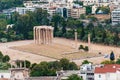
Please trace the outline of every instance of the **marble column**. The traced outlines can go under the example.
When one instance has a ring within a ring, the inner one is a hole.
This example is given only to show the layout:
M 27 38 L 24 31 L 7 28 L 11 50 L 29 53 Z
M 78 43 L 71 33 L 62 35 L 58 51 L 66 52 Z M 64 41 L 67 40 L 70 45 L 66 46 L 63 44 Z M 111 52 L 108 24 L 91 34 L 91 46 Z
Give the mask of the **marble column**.
M 48 44 L 48 29 L 46 29 L 46 44 Z
M 90 52 L 91 48 L 91 46 L 90 43 L 91 45 L 90 35 L 89 33 L 88 36 L 88 47 Z
M 40 44 L 41 43 L 40 32 L 41 29 L 38 28 L 38 36 L 39 34 L 38 44 Z
M 77 50 L 77 31 L 75 29 L 75 47 Z
M 33 31 L 34 39 L 35 44 L 36 42 L 35 39 L 36 41 L 35 36 L 35 27 L 34 27 Z
M 34 35 L 34 40 L 35 44 L 48 44 L 52 43 L 53 37 L 53 27 L 49 26 L 35 26 L 33 30 L 35 31 L 33 31 Z
M 51 32 L 49 28 L 49 45 L 51 42 Z
M 50 42 L 53 42 L 53 29 L 51 29 L 51 39 L 52 41 Z

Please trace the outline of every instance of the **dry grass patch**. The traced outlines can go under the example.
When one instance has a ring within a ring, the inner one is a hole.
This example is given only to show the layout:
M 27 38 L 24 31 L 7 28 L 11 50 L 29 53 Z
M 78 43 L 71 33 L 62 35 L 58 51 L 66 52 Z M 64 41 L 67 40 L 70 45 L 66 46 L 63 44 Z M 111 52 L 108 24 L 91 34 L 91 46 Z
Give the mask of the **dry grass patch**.
M 73 47 L 62 45 L 63 44 L 59 44 L 55 43 L 57 44 L 47 45 L 39 45 L 31 44 L 27 45 L 19 46 L 12 47 L 12 49 L 20 50 L 21 51 L 28 52 L 39 55 L 46 56 L 51 58 L 60 59 L 64 57 L 71 60 L 72 59 L 79 59 L 88 58 L 96 56 L 101 56 L 99 54 L 84 52 L 74 52 L 76 50 L 72 48 Z M 69 52 L 73 52 L 73 53 L 69 53 Z

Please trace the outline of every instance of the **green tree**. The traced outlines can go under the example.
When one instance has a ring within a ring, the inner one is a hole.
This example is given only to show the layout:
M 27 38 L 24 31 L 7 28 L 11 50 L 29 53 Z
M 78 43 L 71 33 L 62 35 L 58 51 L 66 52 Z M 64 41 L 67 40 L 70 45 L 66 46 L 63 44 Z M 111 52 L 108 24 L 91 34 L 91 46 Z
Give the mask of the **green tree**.
M 7 25 L 7 21 L 4 19 L 0 19 L 0 30 L 5 30 Z
M 81 49 L 84 49 L 83 45 L 80 45 L 79 47 L 79 51 Z
M 10 63 L 6 63 L 0 62 L 0 70 L 7 70 L 11 67 Z
M 120 58 L 118 58 L 116 62 L 116 64 L 120 64 Z
M 113 51 L 110 53 L 110 60 L 113 61 L 115 60 L 115 57 Z
M 87 60 L 85 60 L 81 63 L 83 64 L 87 64 L 92 63 Z
M 74 1 L 73 3 L 78 4 L 82 6 L 83 6 L 83 2 L 81 1 L 76 1 L 78 0 Z
M 89 30 L 92 30 L 94 27 L 93 23 L 91 21 L 87 26 L 88 31 Z
M 30 68 L 31 64 L 31 62 L 27 60 L 26 60 L 22 62 L 23 68 L 26 64 L 26 68 Z
M 102 42 L 105 42 L 106 37 L 107 39 L 106 31 L 104 31 L 102 35 Z
M 91 39 L 93 42 L 96 36 L 94 28 L 92 31 Z
M 77 70 L 78 68 L 78 67 L 74 62 L 70 62 L 69 65 L 69 70 Z
M 80 39 L 82 40 L 85 35 L 84 27 L 82 27 L 80 35 Z
M 67 80 L 84 80 L 78 76 L 79 75 L 74 74 L 70 76 L 69 76 Z
M 50 69 L 61 70 L 61 65 L 59 61 L 52 61 L 54 62 L 50 62 L 49 61 L 48 66 Z
M 117 43 L 120 39 L 119 38 L 118 32 L 116 32 L 113 39 L 114 40 L 114 44 L 117 45 Z
M 80 19 L 85 19 L 86 17 L 86 15 L 85 14 L 81 14 L 80 17 Z
M 115 62 L 114 61 L 104 60 L 106 61 L 102 61 L 101 64 L 114 64 Z
M 56 15 L 53 16 L 52 19 L 54 30 L 54 36 L 56 36 L 56 34 L 59 30 L 59 28 L 63 23 L 64 29 L 65 31 L 65 27 L 66 23 L 63 22 L 64 20 L 61 16 L 56 14 Z
M 89 50 L 88 46 L 85 46 L 84 50 L 86 51 L 90 51 Z
M 92 13 L 92 7 L 90 6 L 86 6 L 86 13 L 87 15 Z
M 40 25 L 48 25 L 49 24 L 48 20 L 49 22 L 48 17 L 49 15 L 46 10 L 44 10 L 40 8 L 36 10 L 35 10 L 34 14 L 36 15 L 34 15 L 39 26 Z
M 110 8 L 107 6 L 101 6 L 103 7 L 98 7 L 96 11 L 96 13 L 98 13 L 100 9 L 104 14 L 109 14 L 110 12 Z
M 18 20 L 19 16 L 20 16 L 18 12 L 15 12 L 11 15 L 13 15 L 13 21 L 15 24 Z
M 110 8 L 107 6 L 102 6 L 101 9 L 103 12 L 103 13 L 108 14 L 110 13 Z
M 6 56 L 3 56 L 2 61 L 5 62 L 9 62 L 10 58 L 8 55 L 4 55 Z
M 35 77 L 36 75 L 36 77 L 39 76 L 56 76 L 56 70 L 54 69 L 49 69 L 48 64 L 47 62 L 42 62 L 39 64 L 34 66 L 30 73 L 31 76 Z
M 90 19 L 90 21 L 95 22 L 98 20 L 95 16 L 90 16 L 92 15 L 88 16 L 88 19 Z
M 0 62 L 2 62 L 3 55 L 1 51 L 0 52 Z
M 63 69 L 64 70 L 68 70 L 69 68 L 69 60 L 65 58 L 62 58 L 60 61 L 61 66 Z
M 31 64 L 30 70 L 31 69 L 32 70 L 37 64 L 38 63 L 35 63 Z
M 62 34 L 64 35 L 65 34 L 67 30 L 66 29 L 66 21 L 63 21 L 62 26 Z

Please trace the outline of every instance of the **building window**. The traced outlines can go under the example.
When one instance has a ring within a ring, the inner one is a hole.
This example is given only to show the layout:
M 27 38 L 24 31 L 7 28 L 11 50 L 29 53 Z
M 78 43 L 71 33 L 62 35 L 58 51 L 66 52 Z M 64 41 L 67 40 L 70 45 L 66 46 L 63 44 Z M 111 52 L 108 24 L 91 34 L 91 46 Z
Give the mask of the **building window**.
M 101 75 L 99 75 L 99 78 L 101 78 Z

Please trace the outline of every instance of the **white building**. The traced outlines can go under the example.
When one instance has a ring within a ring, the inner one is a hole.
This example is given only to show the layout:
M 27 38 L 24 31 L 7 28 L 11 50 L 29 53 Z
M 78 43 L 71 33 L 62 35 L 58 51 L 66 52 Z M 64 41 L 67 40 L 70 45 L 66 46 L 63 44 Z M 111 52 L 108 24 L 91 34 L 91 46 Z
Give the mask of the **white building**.
M 112 24 L 113 25 L 119 24 L 120 22 L 120 8 L 113 10 L 111 14 Z
M 3 78 L 10 79 L 10 71 L 8 70 L 0 70 L 0 78 Z
M 27 1 L 22 4 L 26 7 L 33 7 L 33 5 L 32 1 Z
M 90 63 L 88 64 L 83 64 L 80 68 L 80 72 L 79 76 L 82 76 L 83 80 L 94 80 L 94 66 Z
M 35 11 L 35 8 L 27 7 L 16 7 L 16 12 L 18 12 L 20 14 L 26 14 L 27 11 L 33 11 L 31 12 Z
M 93 6 L 92 7 L 92 14 L 96 14 L 96 11 L 98 7 L 95 5 Z
M 106 65 L 102 67 L 96 67 L 95 69 L 94 76 L 94 80 L 120 80 L 120 65 L 116 64 L 109 64 L 111 65 Z

